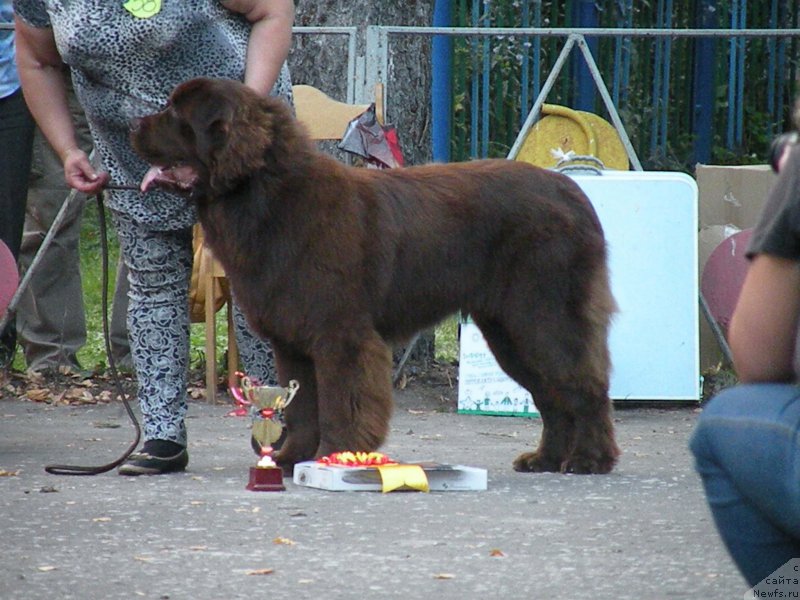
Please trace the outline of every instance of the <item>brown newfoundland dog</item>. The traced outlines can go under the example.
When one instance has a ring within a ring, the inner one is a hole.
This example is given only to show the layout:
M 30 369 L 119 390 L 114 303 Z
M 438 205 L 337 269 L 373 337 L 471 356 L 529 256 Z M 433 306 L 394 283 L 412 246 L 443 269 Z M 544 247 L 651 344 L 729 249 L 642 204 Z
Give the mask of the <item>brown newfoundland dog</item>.
M 154 166 L 141 185 L 163 185 L 185 192 L 196 203 L 208 245 L 224 267 L 236 298 L 253 329 L 274 344 L 280 383 L 298 379 L 301 388 L 286 412 L 288 439 L 274 458 L 288 473 L 294 463 L 342 450 L 375 450 L 385 441 L 392 409 L 392 345 L 460 310 L 473 318 L 502 368 L 533 395 L 544 427 L 538 450 L 520 455 L 513 464 L 517 471 L 610 472 L 617 458 L 608 394 L 610 362 L 606 338 L 615 304 L 610 290 L 603 230 L 589 201 L 570 177 L 522 163 L 499 159 L 384 170 L 349 167 L 318 151 L 283 101 L 260 96 L 238 82 L 200 78 L 178 85 L 164 111 L 142 118 L 133 125 L 132 142 L 138 153 Z

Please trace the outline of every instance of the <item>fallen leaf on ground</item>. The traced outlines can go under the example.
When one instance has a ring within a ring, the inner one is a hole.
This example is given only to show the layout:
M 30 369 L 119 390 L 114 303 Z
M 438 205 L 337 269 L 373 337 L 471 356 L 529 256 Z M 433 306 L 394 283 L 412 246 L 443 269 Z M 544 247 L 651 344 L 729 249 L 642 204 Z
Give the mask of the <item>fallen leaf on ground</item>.
M 11 477 L 19 475 L 19 471 L 9 471 L 4 469 L 0 469 L 0 477 L 6 476 L 7 477 Z
M 406 375 L 402 374 L 400 379 L 396 385 L 397 389 L 402 390 L 403 390 L 407 387 L 408 383 L 408 379 Z
M 454 574 L 446 573 L 439 573 L 434 575 L 435 580 L 436 579 L 447 580 L 455 579 L 455 575 Z
M 504 552 L 502 550 L 498 549 L 492 549 L 489 554 L 492 557 L 504 557 L 506 556 Z
M 250 570 L 245 573 L 248 575 L 267 575 L 272 574 L 274 573 L 274 569 L 270 568 L 264 568 L 262 569 L 258 569 Z
M 46 565 L 44 566 L 40 566 L 36 569 L 41 572 L 48 572 L 52 571 L 57 570 L 57 566 Z
M 45 402 L 52 398 L 52 394 L 50 390 L 41 388 L 33 388 L 28 390 L 25 394 L 26 398 L 31 401 L 36 402 Z
M 297 543 L 292 540 L 287 538 L 282 537 L 278 537 L 273 540 L 274 545 L 275 544 L 282 545 L 294 545 Z

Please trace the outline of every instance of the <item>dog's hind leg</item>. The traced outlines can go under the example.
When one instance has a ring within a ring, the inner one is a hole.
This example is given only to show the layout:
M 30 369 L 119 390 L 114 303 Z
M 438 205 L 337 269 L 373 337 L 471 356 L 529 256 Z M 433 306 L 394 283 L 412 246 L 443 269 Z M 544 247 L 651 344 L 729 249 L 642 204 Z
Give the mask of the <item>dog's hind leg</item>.
M 379 448 L 385 440 L 392 411 L 391 360 L 391 349 L 374 330 L 359 331 L 354 328 L 341 327 L 336 336 L 321 340 L 315 347 L 315 362 L 319 395 L 319 409 L 320 443 L 317 456 L 324 456 L 337 451 L 373 451 Z
M 611 401 L 608 394 L 611 369 L 611 360 L 608 345 L 608 337 L 612 315 L 618 309 L 610 290 L 607 267 L 603 265 L 595 270 L 587 280 L 586 294 L 582 297 L 581 309 L 575 319 L 575 330 L 582 341 L 572 372 L 560 373 L 562 378 L 557 385 L 575 421 L 575 443 L 568 459 L 562 466 L 563 471 L 578 473 L 606 473 L 612 470 L 621 452 L 615 442 Z
M 522 354 L 526 349 L 517 347 L 512 338 L 499 322 L 473 314 L 473 319 L 479 327 L 498 364 L 508 375 L 531 393 L 542 420 L 543 428 L 538 448 L 535 452 L 526 453 L 517 458 L 513 465 L 517 471 L 538 472 L 559 472 L 562 465 L 569 455 L 573 444 L 575 428 L 572 416 L 562 409 L 552 391 L 547 389 L 539 372 L 537 363 L 533 360 L 526 360 Z
M 299 388 L 292 401 L 285 409 L 285 418 L 287 430 L 287 436 L 283 445 L 274 458 L 277 464 L 283 468 L 285 474 L 291 475 L 294 463 L 314 458 L 319 443 L 318 408 L 317 386 L 313 362 L 310 358 L 298 355 L 290 351 L 280 343 L 273 341 L 280 386 L 286 386 L 290 380 L 298 380 Z
M 521 309 L 522 300 L 509 293 L 502 321 L 479 314 L 473 314 L 500 366 L 521 385 L 530 391 L 542 417 L 543 431 L 539 446 L 535 452 L 522 454 L 513 464 L 518 471 L 560 471 L 580 473 L 607 473 L 612 469 L 620 452 L 614 440 L 611 404 L 608 394 L 610 367 L 607 339 L 610 318 L 616 306 L 608 290 L 606 271 L 602 268 L 592 273 L 583 292 L 577 295 L 527 292 L 528 310 Z M 558 302 L 559 298 L 573 298 L 573 302 Z

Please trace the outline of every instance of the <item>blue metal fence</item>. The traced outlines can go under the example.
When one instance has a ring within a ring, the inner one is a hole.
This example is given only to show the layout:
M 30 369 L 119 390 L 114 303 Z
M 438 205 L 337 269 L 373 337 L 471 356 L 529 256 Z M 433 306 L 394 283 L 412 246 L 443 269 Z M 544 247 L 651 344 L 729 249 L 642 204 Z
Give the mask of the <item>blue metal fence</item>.
M 557 38 L 524 33 L 533 29 L 592 29 L 599 33 L 585 32 L 587 42 L 609 86 L 614 102 L 626 119 L 640 154 L 648 164 L 668 163 L 688 165 L 698 162 L 756 160 L 765 152 L 769 140 L 789 124 L 788 114 L 796 89 L 798 38 L 794 31 L 800 6 L 799 0 L 772 0 L 747 6 L 746 0 L 657 0 L 652 2 L 573 0 L 560 2 L 544 0 L 438 0 L 439 13 L 449 7 L 453 26 L 502 29 L 521 28 L 523 32 L 491 37 L 463 37 L 452 44 L 452 95 L 455 107 L 445 123 L 454 141 L 449 149 L 454 159 L 502 154 L 513 140 L 512 119 L 521 124 L 541 89 L 542 80 L 551 68 L 561 42 Z M 582 110 L 603 111 L 593 83 L 579 57 L 574 57 L 568 72 L 547 100 Z M 719 32 L 726 26 L 727 36 L 680 35 L 647 36 L 649 28 Z M 513 58 L 507 62 L 500 58 L 505 52 Z M 442 27 L 447 20 L 440 17 L 436 23 Z M 617 29 L 620 35 L 610 35 L 608 29 Z

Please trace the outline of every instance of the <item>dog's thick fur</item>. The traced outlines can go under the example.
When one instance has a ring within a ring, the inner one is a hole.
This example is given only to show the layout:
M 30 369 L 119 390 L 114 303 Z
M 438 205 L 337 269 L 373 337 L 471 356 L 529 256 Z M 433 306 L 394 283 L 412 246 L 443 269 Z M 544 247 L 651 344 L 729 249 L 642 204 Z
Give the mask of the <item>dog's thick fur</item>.
M 403 340 L 458 310 L 470 314 L 484 335 L 500 366 L 533 395 L 544 427 L 538 450 L 518 456 L 513 466 L 520 471 L 610 472 L 617 458 L 608 394 L 610 363 L 606 339 L 615 303 L 610 292 L 603 232 L 591 204 L 575 183 L 566 176 L 519 162 L 489 160 L 381 171 L 347 166 L 319 152 L 283 101 L 257 95 L 241 84 L 226 80 L 194 79 L 177 87 L 166 110 L 137 121 L 131 136 L 135 149 L 150 163 L 166 167 L 158 182 L 183 188 L 197 204 L 207 242 L 224 267 L 239 304 L 254 330 L 273 342 L 281 384 L 297 379 L 301 389 L 286 412 L 288 438 L 275 460 L 288 471 L 294 463 L 342 450 L 376 450 L 386 438 L 392 407 L 390 343 Z

